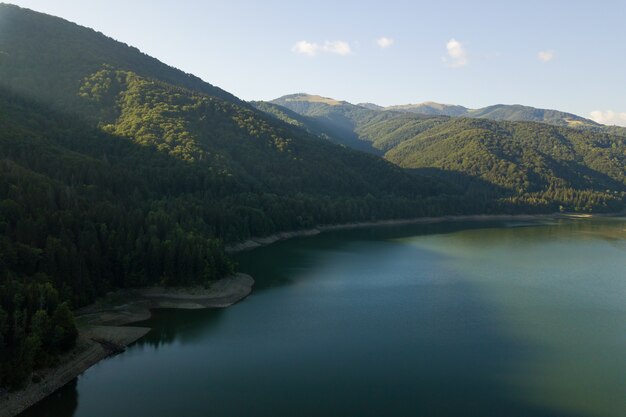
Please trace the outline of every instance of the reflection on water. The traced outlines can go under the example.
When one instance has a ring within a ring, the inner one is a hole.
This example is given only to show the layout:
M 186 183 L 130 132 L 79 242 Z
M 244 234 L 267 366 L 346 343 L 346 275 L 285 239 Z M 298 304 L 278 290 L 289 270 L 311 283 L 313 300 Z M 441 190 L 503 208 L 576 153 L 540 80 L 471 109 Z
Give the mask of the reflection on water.
M 451 223 L 331 232 L 313 238 L 295 239 L 239 255 L 240 267 L 258 280 L 253 294 L 243 302 L 226 310 L 198 311 L 158 310 L 146 324 L 154 329 L 125 353 L 102 362 L 24 416 L 88 417 L 111 416 L 345 416 L 416 415 L 457 416 L 620 417 L 626 409 L 626 370 L 624 324 L 626 320 L 626 248 L 624 219 L 558 221 L 541 225 L 505 227 L 498 223 Z
M 221 315 L 226 311 L 221 309 L 209 310 L 184 310 L 160 309 L 152 312 L 152 317 L 148 320 L 144 322 L 139 322 L 134 325 L 151 327 L 152 329 L 145 337 L 139 340 L 136 344 L 140 346 L 146 345 L 154 349 L 174 343 L 194 343 L 202 339 L 203 333 L 216 331 L 215 327 L 219 326 Z
M 22 415 L 26 416 L 39 417 L 73 416 L 77 408 L 79 397 L 77 390 L 77 379 L 74 379 L 59 390 L 52 394 L 42 403 L 37 404 Z

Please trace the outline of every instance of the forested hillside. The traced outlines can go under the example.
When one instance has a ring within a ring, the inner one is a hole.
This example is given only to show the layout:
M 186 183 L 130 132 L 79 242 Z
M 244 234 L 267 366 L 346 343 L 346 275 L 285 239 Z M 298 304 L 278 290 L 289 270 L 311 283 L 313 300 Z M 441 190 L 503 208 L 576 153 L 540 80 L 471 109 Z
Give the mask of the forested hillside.
M 516 105 L 506 105 L 500 104 L 478 109 L 471 109 L 463 116 L 477 118 L 484 118 L 499 121 L 526 121 L 539 122 L 559 126 L 584 128 L 587 127 L 598 127 L 600 125 L 592 121 L 573 114 L 555 110 L 541 109 L 528 106 Z
M 470 109 L 462 106 L 443 104 L 430 102 L 416 104 L 393 106 L 380 109 L 388 111 L 396 111 L 435 116 L 448 116 L 474 118 L 482 118 L 499 121 L 532 121 L 550 124 L 558 126 L 581 127 L 585 128 L 598 127 L 601 126 L 593 121 L 573 114 L 554 110 L 540 109 L 528 106 L 516 105 L 508 105 L 500 104 L 477 109 Z
M 461 106 L 431 102 L 383 107 L 372 103 L 361 103 L 356 105 L 343 101 L 300 93 L 281 97 L 270 102 L 285 107 L 301 115 L 305 115 L 328 124 L 340 114 L 345 115 L 352 122 L 347 124 L 357 130 L 372 119 L 380 121 L 382 117 L 379 113 L 388 112 L 384 119 L 392 119 L 403 113 L 410 115 L 430 117 L 441 116 L 487 119 L 499 121 L 525 121 L 545 123 L 557 126 L 621 135 L 626 135 L 626 128 L 618 126 L 605 126 L 588 119 L 569 113 L 556 110 L 541 109 L 528 106 L 499 104 L 477 109 L 472 109 Z
M 465 116 L 471 110 L 463 106 L 446 104 L 431 102 L 423 102 L 423 103 L 400 105 L 396 105 L 385 107 L 381 107 L 380 110 L 394 111 L 435 116 Z
M 0 83 L 28 97 L 71 110 L 85 112 L 85 103 L 75 94 L 83 83 L 85 77 L 100 70 L 103 64 L 135 72 L 141 76 L 145 76 L 228 100 L 238 101 L 234 96 L 201 80 L 193 75 L 184 73 L 140 52 L 137 48 L 116 41 L 98 32 L 61 19 L 8 4 L 0 4 Z
M 342 144 L 353 148 L 380 155 L 380 151 L 373 147 L 358 134 L 359 129 L 368 124 L 391 119 L 402 115 L 402 113 L 394 112 L 384 112 L 355 105 L 345 102 L 313 95 L 303 94 L 294 94 L 271 101 L 268 105 L 277 105 L 290 110 L 313 121 L 313 125 L 305 120 L 301 120 L 311 131 L 322 131 L 327 138 L 336 143 Z M 277 115 L 281 112 L 274 107 L 269 113 L 284 120 L 285 118 L 294 119 L 287 114 Z M 269 110 L 262 108 L 257 102 L 256 106 L 264 110 Z
M 622 209 L 625 189 L 625 138 L 598 131 L 588 132 L 532 123 L 508 123 L 424 115 L 362 107 L 318 96 L 294 95 L 269 103 L 246 103 L 224 91 L 97 32 L 63 20 L 10 5 L 0 4 L 0 386 L 15 388 L 25 383 L 32 370 L 49 365 L 75 342 L 76 328 L 70 311 L 113 289 L 155 284 L 174 285 L 205 283 L 233 272 L 236 267 L 224 252 L 224 244 L 283 231 L 309 228 L 322 224 L 469 213 L 524 213 L 562 210 L 611 211 Z
M 338 115 L 344 115 L 357 138 L 382 154 L 384 158 L 404 168 L 415 169 L 464 189 L 474 198 L 487 195 L 499 201 L 523 207 L 543 207 L 550 210 L 585 211 L 617 211 L 623 208 L 626 182 L 626 144 L 620 128 L 576 123 L 575 116 L 560 112 L 535 109 L 521 106 L 494 106 L 485 109 L 484 116 L 498 119 L 510 116 L 512 111 L 520 112 L 513 119 L 531 118 L 532 114 L 549 123 L 511 122 L 476 118 L 423 115 L 407 110 L 408 106 L 391 107 L 402 112 L 356 106 L 328 98 L 322 100 L 316 96 L 300 94 L 283 97 L 272 102 L 301 113 L 316 123 L 331 126 Z M 455 109 L 445 105 L 441 110 L 457 113 Z M 430 108 L 436 108 L 435 103 L 427 103 Z M 568 124 L 576 127 L 556 126 L 560 124 Z M 307 118 L 300 121 L 306 128 Z M 274 108 L 273 115 L 281 110 Z
M 468 178 L 475 178 L 499 188 L 503 198 L 514 203 L 549 204 L 566 211 L 618 211 L 622 209 L 626 190 L 626 140 L 621 137 L 527 122 L 500 122 L 460 118 L 453 119 L 422 132 L 400 144 L 386 153 L 385 157 L 400 166 L 408 168 L 436 168 L 446 172 L 462 172 Z
M 8 5 L 0 6 L 0 386 L 20 387 L 33 369 L 54 363 L 58 354 L 72 346 L 77 334 L 70 309 L 85 305 L 111 289 L 155 284 L 176 285 L 207 282 L 231 273 L 235 267 L 223 251 L 224 243 L 283 231 L 336 223 L 440 214 L 498 210 L 487 199 L 467 206 L 461 189 L 446 186 L 446 182 L 411 173 L 377 157 L 331 143 L 296 126 L 275 119 L 219 89 L 93 31 L 59 19 Z

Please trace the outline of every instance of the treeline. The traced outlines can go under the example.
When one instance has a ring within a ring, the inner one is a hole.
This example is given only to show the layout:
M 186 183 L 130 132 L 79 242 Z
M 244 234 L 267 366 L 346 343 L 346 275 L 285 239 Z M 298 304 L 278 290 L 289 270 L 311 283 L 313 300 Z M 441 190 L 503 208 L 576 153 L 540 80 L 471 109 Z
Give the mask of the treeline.
M 35 275 L 27 282 L 12 275 L 3 275 L 0 290 L 0 374 L 2 378 L 2 387 L 19 388 L 30 375 L 33 369 L 43 368 L 56 364 L 59 354 L 73 347 L 77 337 L 77 331 L 72 310 L 67 302 L 61 302 L 57 291 L 44 275 Z M 0 250 L 11 256 L 11 245 L 7 245 L 6 240 L 0 240 Z
M 316 225 L 399 217 L 409 217 L 465 210 L 461 196 L 441 194 L 442 183 L 429 180 L 414 184 L 414 177 L 374 157 L 327 144 L 315 148 L 315 138 L 300 137 L 290 131 L 270 125 L 247 111 L 217 102 L 218 110 L 211 110 L 211 99 L 200 97 L 201 111 L 185 102 L 179 106 L 169 102 L 168 91 L 163 85 L 139 79 L 131 81 L 128 105 L 114 123 L 97 130 L 76 115 L 66 115 L 0 88 L 0 385 L 15 388 L 25 383 L 32 370 L 55 363 L 58 354 L 71 346 L 77 334 L 68 307 L 81 307 L 110 290 L 151 284 L 178 285 L 207 282 L 234 272 L 234 265 L 224 252 L 223 244 L 281 231 L 308 228 Z M 200 127 L 188 112 L 206 117 Z M 212 113 L 229 115 L 222 120 L 209 118 Z M 173 96 L 172 100 L 190 100 L 189 96 Z M 165 95 L 152 102 L 155 91 Z
M 497 200 L 501 210 L 518 211 L 526 210 L 603 212 L 623 210 L 626 193 L 626 141 L 619 127 L 604 127 L 593 124 L 571 128 L 554 125 L 565 124 L 570 115 L 555 111 L 539 111 L 540 117 L 548 123 L 496 121 L 492 120 L 402 113 L 365 108 L 342 102 L 310 95 L 298 94 L 280 98 L 270 103 L 255 103 L 256 107 L 281 120 L 301 126 L 323 138 L 322 132 L 330 132 L 338 123 L 356 136 L 357 140 L 384 154 L 384 158 L 402 167 L 425 173 L 467 192 L 467 202 Z M 493 106 L 484 110 L 495 112 L 476 116 L 502 119 L 530 119 L 532 108 L 520 106 Z
M 500 122 L 476 119 L 451 119 L 401 142 L 386 153 L 385 157 L 398 165 L 408 168 L 436 168 L 446 172 L 458 172 L 466 174 L 466 178 L 480 180 L 484 186 L 494 188 L 502 199 L 513 204 L 524 203 L 560 207 L 568 211 L 598 212 L 619 211 L 623 209 L 626 192 L 626 140 L 622 137 L 582 130 L 572 129 L 528 122 Z

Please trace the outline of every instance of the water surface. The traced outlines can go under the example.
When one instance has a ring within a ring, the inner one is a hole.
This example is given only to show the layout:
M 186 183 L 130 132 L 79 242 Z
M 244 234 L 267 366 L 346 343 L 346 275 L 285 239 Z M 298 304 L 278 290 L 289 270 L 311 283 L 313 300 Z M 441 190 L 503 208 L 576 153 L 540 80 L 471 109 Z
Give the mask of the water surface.
M 153 330 L 124 353 L 101 362 L 23 416 L 85 417 L 164 416 L 198 417 L 257 416 L 444 416 L 621 417 L 626 414 L 626 218 L 551 222 L 546 224 L 455 223 L 334 232 L 314 237 L 286 241 L 239 255 L 240 268 L 258 281 L 251 297 L 226 310 L 192 311 L 158 310 L 147 323 Z

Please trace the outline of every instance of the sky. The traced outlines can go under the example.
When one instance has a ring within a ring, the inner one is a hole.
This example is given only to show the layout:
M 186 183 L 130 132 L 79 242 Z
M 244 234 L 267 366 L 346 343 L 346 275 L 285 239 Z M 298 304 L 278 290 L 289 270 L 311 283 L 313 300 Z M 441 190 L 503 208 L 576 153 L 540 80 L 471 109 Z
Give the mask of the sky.
M 171 65 L 193 74 L 246 100 L 269 100 L 287 94 L 303 92 L 354 102 L 371 102 L 381 105 L 402 104 L 433 101 L 476 108 L 494 104 L 521 104 L 570 112 L 604 123 L 626 125 L 626 0 L 615 0 L 433 1 L 362 1 L 194 0 L 13 0 L 9 2 L 58 16 L 94 29 L 137 48 Z

